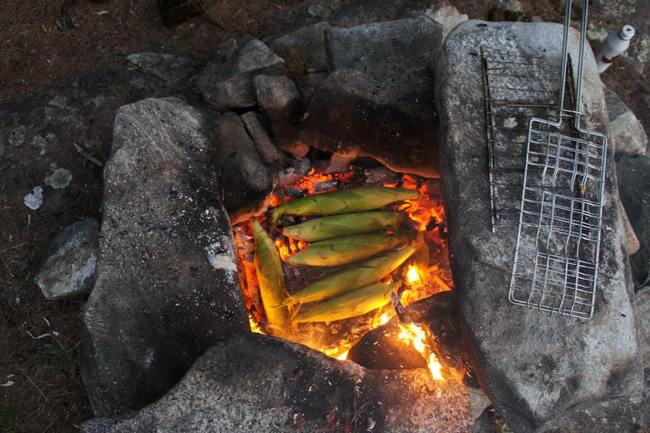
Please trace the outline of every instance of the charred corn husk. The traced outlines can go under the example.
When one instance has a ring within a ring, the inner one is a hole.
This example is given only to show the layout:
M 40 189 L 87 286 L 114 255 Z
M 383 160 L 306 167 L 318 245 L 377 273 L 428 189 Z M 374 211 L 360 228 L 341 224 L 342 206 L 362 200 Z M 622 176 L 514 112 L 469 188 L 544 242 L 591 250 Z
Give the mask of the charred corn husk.
M 288 316 L 287 307 L 282 305 L 285 303 L 287 294 L 281 260 L 279 253 L 271 238 L 257 221 L 253 221 L 252 226 L 255 243 L 255 250 L 254 261 L 263 305 L 267 320 L 267 324 L 272 333 L 278 334 L 282 332 L 286 327 Z
M 409 199 L 418 199 L 418 192 L 399 188 L 371 187 L 359 188 L 344 190 L 296 199 L 276 207 L 272 212 L 272 221 L 275 225 L 283 215 L 329 215 L 374 210 L 394 202 Z
M 285 227 L 282 230 L 284 235 L 291 238 L 308 242 L 315 242 L 327 239 L 350 235 L 367 233 L 384 228 L 398 226 L 404 215 L 395 212 L 387 211 L 368 211 L 331 216 L 313 219 L 296 225 Z
M 359 316 L 382 307 L 390 302 L 391 298 L 391 292 L 398 290 L 399 283 L 374 283 L 325 301 L 310 304 L 302 307 L 294 319 L 295 323 L 316 322 L 325 322 L 341 320 Z
M 293 294 L 288 301 L 289 304 L 304 303 L 319 301 L 337 296 L 350 291 L 370 284 L 379 280 L 393 271 L 397 268 L 413 254 L 416 249 L 409 245 L 399 250 L 387 255 L 372 259 L 362 263 L 355 267 L 326 277 L 313 283 Z
M 378 234 L 360 234 L 326 240 L 314 243 L 285 260 L 290 264 L 296 266 L 302 265 L 313 266 L 332 266 L 343 265 L 373 256 L 378 253 L 396 246 L 407 241 L 406 237 L 398 235 Z

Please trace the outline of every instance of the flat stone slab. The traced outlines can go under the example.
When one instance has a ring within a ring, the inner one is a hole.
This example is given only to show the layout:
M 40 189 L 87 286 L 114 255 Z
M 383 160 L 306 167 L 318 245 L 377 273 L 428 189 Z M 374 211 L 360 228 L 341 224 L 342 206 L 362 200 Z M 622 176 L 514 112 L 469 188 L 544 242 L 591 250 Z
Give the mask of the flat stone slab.
M 100 418 L 84 423 L 82 433 L 177 433 L 206 433 L 210 432 L 251 433 L 293 432 L 300 433 L 329 433 L 333 431 L 399 433 L 469 433 L 471 429 L 468 389 L 460 382 L 433 382 L 427 369 L 401 370 L 366 370 L 351 362 L 336 361 L 306 347 L 262 335 L 244 333 L 214 346 L 198 361 L 178 385 L 160 400 L 136 413 L 119 418 Z
M 364 73 L 376 79 L 389 81 L 401 78 L 415 71 L 422 70 L 435 65 L 438 59 L 439 51 L 442 41 L 443 26 L 424 14 L 416 17 L 376 23 L 366 24 L 348 28 L 333 28 L 329 30 L 329 42 L 331 54 L 331 69 L 335 70 L 344 69 L 353 69 Z
M 249 329 L 239 287 L 233 242 L 228 216 L 218 198 L 220 194 L 214 167 L 210 163 L 210 123 L 203 114 L 175 98 L 145 100 L 121 107 L 116 114 L 112 152 L 104 173 L 104 199 L 96 282 L 82 316 L 81 372 L 95 415 L 115 415 L 140 408 L 158 399 L 176 383 L 199 356 L 210 346 L 236 332 Z
M 498 108 L 512 112 L 495 120 L 499 143 L 505 143 L 497 163 L 516 168 L 497 180 L 504 182 L 498 190 L 499 227 L 492 233 L 483 89 L 481 51 L 493 54 L 492 67 L 503 67 L 499 60 L 516 59 L 516 74 L 506 77 L 503 71 L 494 73 L 502 85 L 500 96 L 533 104 L 552 104 L 557 102 L 562 26 L 548 23 L 495 23 L 468 21 L 453 29 L 444 43 L 437 79 L 441 130 L 441 169 L 444 185 L 452 267 L 460 303 L 461 315 L 482 386 L 510 427 L 518 433 L 532 432 L 559 418 L 568 426 L 576 420 L 580 410 L 590 405 L 635 393 L 640 387 L 640 372 L 634 308 L 631 299 L 632 288 L 628 262 L 622 247 L 624 231 L 621 216 L 616 206 L 617 188 L 612 152 L 610 147 L 606 192 L 596 308 L 592 320 L 582 321 L 535 311 L 508 303 L 508 296 L 523 179 L 524 154 L 529 115 L 548 116 L 548 113 L 514 107 Z M 583 104 L 590 129 L 606 132 L 607 126 L 603 91 L 591 51 L 587 49 Z M 577 35 L 572 31 L 571 57 L 577 59 Z M 604 425 L 615 426 L 617 421 L 604 415 L 600 420 Z

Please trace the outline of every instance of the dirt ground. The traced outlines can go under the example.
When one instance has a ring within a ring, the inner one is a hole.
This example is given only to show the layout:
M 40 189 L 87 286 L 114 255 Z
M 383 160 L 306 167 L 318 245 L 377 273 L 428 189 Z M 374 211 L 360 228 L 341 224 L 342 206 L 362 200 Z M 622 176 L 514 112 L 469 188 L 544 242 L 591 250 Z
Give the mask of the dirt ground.
M 47 301 L 32 281 L 52 236 L 62 227 L 86 217 L 100 217 L 102 186 L 102 169 L 89 163 L 76 152 L 64 130 L 43 156 L 36 148 L 5 145 L 0 156 L 0 433 L 37 432 L 74 432 L 91 414 L 79 373 L 79 315 L 85 299 Z M 283 17 L 282 26 L 264 15 L 268 2 L 257 0 L 247 2 L 245 14 L 216 25 L 202 15 L 171 29 L 162 25 L 156 0 L 109 0 L 101 2 L 86 0 L 3 0 L 0 9 L 0 115 L 11 116 L 15 110 L 30 110 L 71 88 L 70 83 L 80 77 L 87 77 L 80 86 L 84 93 L 92 95 L 93 89 L 111 89 L 111 75 L 106 72 L 125 69 L 125 55 L 135 52 L 150 51 L 187 54 L 199 61 L 206 61 L 225 38 L 237 31 L 247 31 L 262 36 L 287 25 L 283 7 L 299 2 L 277 1 L 272 8 L 275 14 Z M 639 70 L 639 63 L 631 57 L 615 64 L 604 76 L 604 81 L 618 92 L 642 119 L 646 128 L 650 131 L 650 85 L 646 79 L 648 68 Z M 44 178 L 53 162 L 71 170 L 74 182 L 64 191 L 55 193 L 52 200 L 37 211 L 31 211 L 23 205 L 23 197 Z M 120 89 L 114 89 L 114 97 L 100 110 L 87 115 L 79 114 L 99 143 L 97 154 L 107 156 L 110 148 L 110 129 L 115 109 L 139 94 L 120 95 Z M 595 8 L 594 23 L 609 28 L 627 19 L 641 34 L 650 30 L 650 0 L 637 0 L 637 12 L 605 13 Z M 537 1 L 523 1 L 528 16 L 537 15 L 550 20 L 558 20 L 559 1 Z M 490 4 L 477 0 L 452 0 L 453 4 L 473 18 L 487 18 Z M 223 14 L 237 11 L 241 2 L 226 0 Z M 603 4 L 635 3 L 610 1 Z M 356 3 L 351 0 L 336 3 Z

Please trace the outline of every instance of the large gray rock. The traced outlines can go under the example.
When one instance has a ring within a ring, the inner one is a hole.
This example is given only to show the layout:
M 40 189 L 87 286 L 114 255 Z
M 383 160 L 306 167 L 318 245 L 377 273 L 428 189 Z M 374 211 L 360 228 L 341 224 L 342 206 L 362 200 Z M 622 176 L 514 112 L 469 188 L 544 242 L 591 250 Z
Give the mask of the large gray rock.
M 339 362 L 305 347 L 257 334 L 242 334 L 212 348 L 200 359 L 177 386 L 159 401 L 134 414 L 118 419 L 97 419 L 84 423 L 82 433 L 206 433 L 210 432 L 251 433 L 291 432 L 304 433 L 323 433 L 335 431 L 360 431 L 390 433 L 469 433 L 471 426 L 468 394 L 463 384 L 451 381 L 441 385 L 433 382 L 426 369 L 404 371 L 366 370 L 351 362 Z
M 308 116 L 302 125 L 300 142 L 328 151 L 374 157 L 395 171 L 414 173 L 429 177 L 438 177 L 437 119 L 434 104 L 433 75 L 416 72 L 393 82 L 378 80 L 357 70 L 341 69 L 329 75 L 312 97 L 307 110 Z
M 219 51 L 215 57 L 206 67 L 198 77 L 197 84 L 205 100 L 212 105 L 220 109 L 249 107 L 255 105 L 256 99 L 252 81 L 255 75 L 264 73 L 269 74 L 283 73 L 286 69 L 284 60 L 273 53 L 270 48 L 260 41 L 256 39 L 239 38 L 230 40 L 220 47 Z
M 94 219 L 88 218 L 66 227 L 59 232 L 48 247 L 48 255 L 34 280 L 41 290 L 44 296 L 49 299 L 58 299 L 83 294 L 90 290 L 95 279 L 97 256 L 99 223 Z
M 328 68 L 326 45 L 326 33 L 331 27 L 326 21 L 304 27 L 287 34 L 278 37 L 271 40 L 269 44 L 273 51 L 285 60 L 290 76 L 300 76 L 308 73 L 321 72 L 326 72 Z
M 217 173 L 224 186 L 224 203 L 229 212 L 234 212 L 245 206 L 261 199 L 269 192 L 272 186 L 272 180 L 270 172 L 261 160 L 255 145 L 245 128 L 244 123 L 240 117 L 233 113 L 226 113 L 218 118 L 215 122 L 214 131 L 215 138 L 214 161 Z
M 616 154 L 635 155 L 646 155 L 648 144 L 648 137 L 640 121 L 636 116 L 614 91 L 606 88 L 605 94 L 608 112 L 609 122 L 610 141 L 614 144 Z
M 545 429 L 560 419 L 559 432 L 580 418 L 580 411 L 633 396 L 641 387 L 641 375 L 629 267 L 622 247 L 623 223 L 616 205 L 617 188 L 614 163 L 608 165 L 598 288 L 595 312 L 590 320 L 579 321 L 512 305 L 507 301 L 512 266 L 523 177 L 522 138 L 525 144 L 529 115 L 548 116 L 548 112 L 535 112 L 508 106 L 499 109 L 497 127 L 501 145 L 496 163 L 519 168 L 512 174 L 497 177 L 499 198 L 500 223 L 495 233 L 491 232 L 487 153 L 485 139 L 485 119 L 480 49 L 519 61 L 514 78 L 502 73 L 492 77 L 505 85 L 495 97 L 507 97 L 507 88 L 521 88 L 517 96 L 527 95 L 525 101 L 551 103 L 549 96 L 558 94 L 557 77 L 560 60 L 561 26 L 547 23 L 493 23 L 467 21 L 451 32 L 445 42 L 438 77 L 441 127 L 442 131 L 441 158 L 452 265 L 463 323 L 473 354 L 481 385 L 513 431 L 524 433 Z M 589 126 L 595 130 L 606 131 L 603 91 L 590 50 L 586 58 L 583 102 Z M 602 419 L 601 431 L 612 431 L 629 414 L 613 412 Z M 577 35 L 572 31 L 571 56 L 576 59 Z M 535 57 L 543 57 L 543 62 L 536 62 Z
M 421 15 L 417 17 L 362 25 L 349 28 L 332 28 L 329 33 L 331 55 L 331 68 L 335 70 L 342 69 L 353 69 L 364 73 L 376 79 L 389 82 L 393 80 L 400 79 L 416 71 L 421 71 L 434 66 L 437 62 L 442 41 L 443 26 L 425 15 Z
M 214 169 L 209 163 L 210 148 L 209 123 L 202 114 L 178 99 L 148 99 L 121 107 L 116 114 L 112 153 L 104 172 L 104 202 L 96 283 L 83 313 L 81 371 L 95 415 L 113 415 L 140 408 L 157 399 L 176 383 L 197 358 L 212 344 L 248 327 L 240 292 L 232 237 L 228 217 L 218 199 L 220 195 Z
M 650 158 L 645 156 L 622 156 L 616 164 L 618 176 L 620 197 L 640 245 L 639 250 L 630 257 L 635 282 L 640 285 L 646 282 L 649 276 L 650 268 L 650 179 L 648 175 L 650 171 Z
M 301 117 L 303 112 L 303 106 L 301 96 L 294 82 L 286 76 L 259 75 L 254 78 L 255 90 L 258 104 L 261 110 L 270 122 L 272 126 L 273 135 L 275 140 L 281 148 L 290 149 L 296 141 L 299 134 L 298 121 Z
M 317 81 L 301 79 L 299 84 L 309 101 L 300 135 L 295 141 L 308 144 L 317 148 L 350 156 L 369 156 L 377 159 L 395 171 L 414 173 L 429 177 L 437 177 L 437 120 L 435 111 L 433 73 L 439 55 L 443 26 L 423 14 L 412 18 L 362 25 L 349 28 L 332 28 L 327 31 L 327 45 L 331 74 L 323 80 L 319 76 Z

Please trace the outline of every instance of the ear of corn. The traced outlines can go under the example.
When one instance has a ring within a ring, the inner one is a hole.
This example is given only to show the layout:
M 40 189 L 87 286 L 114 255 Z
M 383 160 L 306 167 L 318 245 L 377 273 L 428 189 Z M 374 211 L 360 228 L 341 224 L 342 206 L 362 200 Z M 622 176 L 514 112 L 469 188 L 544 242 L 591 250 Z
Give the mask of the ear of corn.
M 377 234 L 364 234 L 360 235 L 353 235 L 345 237 L 331 239 L 313 243 L 286 260 L 290 264 L 296 266 L 302 265 L 313 266 L 334 266 L 348 264 L 366 258 L 373 256 L 378 253 L 396 246 L 407 241 L 406 237 L 397 235 Z
M 272 333 L 279 334 L 285 329 L 288 318 L 288 313 L 287 308 L 283 305 L 286 299 L 287 294 L 281 260 L 279 253 L 271 238 L 257 221 L 253 221 L 252 226 L 255 244 L 255 252 L 254 261 L 263 305 L 267 320 L 267 324 Z
M 313 283 L 293 294 L 288 301 L 289 304 L 313 302 L 331 298 L 377 281 L 392 272 L 411 256 L 416 249 L 410 245 L 390 254 L 369 260 L 355 267 L 326 277 Z
M 418 199 L 418 192 L 400 188 L 389 188 L 373 186 L 344 190 L 296 199 L 276 207 L 272 212 L 271 217 L 274 224 L 284 215 L 329 215 L 374 210 L 394 202 L 409 199 Z
M 283 234 L 287 237 L 308 242 L 315 242 L 327 239 L 350 235 L 366 233 L 385 228 L 398 226 L 402 218 L 401 214 L 390 211 L 370 211 L 366 212 L 351 213 L 319 218 L 314 219 L 295 225 L 282 228 Z
M 331 299 L 324 301 L 307 305 L 302 308 L 293 320 L 297 323 L 335 321 L 359 316 L 382 307 L 390 302 L 391 296 L 391 292 L 395 291 L 399 288 L 399 283 L 377 283 L 365 286 Z

